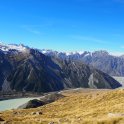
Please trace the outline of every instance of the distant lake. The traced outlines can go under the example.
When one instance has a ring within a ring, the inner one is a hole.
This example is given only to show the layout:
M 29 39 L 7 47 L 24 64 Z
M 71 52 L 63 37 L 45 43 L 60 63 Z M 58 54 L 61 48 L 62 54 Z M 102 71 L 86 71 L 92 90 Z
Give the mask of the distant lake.
M 21 105 L 24 104 L 30 100 L 37 99 L 41 98 L 39 97 L 35 97 L 31 98 L 22 98 L 12 99 L 0 101 L 0 111 L 11 110 L 11 109 L 15 109 Z

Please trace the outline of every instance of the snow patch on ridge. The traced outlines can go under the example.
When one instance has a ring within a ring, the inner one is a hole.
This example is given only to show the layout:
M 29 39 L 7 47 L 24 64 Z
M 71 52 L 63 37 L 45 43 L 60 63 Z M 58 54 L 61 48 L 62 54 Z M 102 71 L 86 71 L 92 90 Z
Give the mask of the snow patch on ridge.
M 48 50 L 42 49 L 44 50 L 40 50 L 43 54 L 50 55 L 54 55 L 59 56 L 63 55 L 67 57 L 72 56 L 80 56 L 84 57 L 91 56 L 109 56 L 107 55 L 118 57 L 124 58 L 124 53 L 107 52 L 106 50 L 100 50 L 91 52 L 87 51 L 76 51 L 72 52 L 74 51 L 70 52 L 61 52 L 52 50 Z

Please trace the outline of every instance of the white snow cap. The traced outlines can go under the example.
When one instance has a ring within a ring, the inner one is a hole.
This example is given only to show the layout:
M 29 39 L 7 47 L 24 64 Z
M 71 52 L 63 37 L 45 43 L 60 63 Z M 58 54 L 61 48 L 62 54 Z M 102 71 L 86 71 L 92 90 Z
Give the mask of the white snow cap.
M 72 52 L 65 52 L 65 53 L 67 56 L 77 54 L 81 55 L 85 52 L 83 51 L 76 51 Z
M 25 52 L 26 51 L 28 47 L 27 47 L 22 44 L 16 45 L 18 44 L 7 44 L 0 42 L 0 49 L 5 52 L 6 52 L 10 50 L 16 50 L 20 52 Z
M 57 55 L 61 54 L 65 54 L 66 56 L 77 55 L 83 55 L 85 58 L 86 56 L 99 55 L 99 56 L 102 55 L 100 56 L 105 55 L 110 55 L 120 57 L 124 57 L 124 53 L 110 52 L 105 51 L 107 50 L 99 50 L 90 52 L 88 51 L 79 51 L 65 52 L 61 52 L 57 51 L 59 52 L 52 50 L 46 50 L 44 49 L 40 51 L 44 54 L 48 54 L 52 53 Z

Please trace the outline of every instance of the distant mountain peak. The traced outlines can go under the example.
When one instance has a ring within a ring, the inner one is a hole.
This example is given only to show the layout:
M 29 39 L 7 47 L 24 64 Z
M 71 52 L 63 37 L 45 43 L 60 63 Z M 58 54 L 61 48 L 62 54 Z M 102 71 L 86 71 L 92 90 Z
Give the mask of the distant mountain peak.
M 62 54 L 68 57 L 71 56 L 77 56 L 75 55 L 80 56 L 86 56 L 99 55 L 110 55 L 110 53 L 105 50 L 101 50 L 92 52 L 86 51 L 76 51 L 72 52 L 74 51 L 70 52 L 62 52 L 51 50 L 46 50 L 45 49 L 41 50 L 42 53 L 48 55 L 62 55 Z
M 122 53 L 123 54 L 114 52 L 109 52 L 105 50 L 99 50 L 90 52 L 92 51 L 75 51 L 65 52 L 61 52 L 53 50 L 45 49 L 41 49 L 43 50 L 39 50 L 44 54 L 52 56 L 50 55 L 58 55 L 56 56 L 61 55 L 65 55 L 66 57 L 73 56 L 77 56 L 75 55 L 80 56 L 97 56 L 95 55 L 100 56 L 108 56 L 119 57 L 121 57 L 119 58 L 124 57 L 124 54 Z
M 105 50 L 98 50 L 100 51 L 95 51 L 91 54 L 102 55 L 110 55 L 109 52 L 108 52 Z

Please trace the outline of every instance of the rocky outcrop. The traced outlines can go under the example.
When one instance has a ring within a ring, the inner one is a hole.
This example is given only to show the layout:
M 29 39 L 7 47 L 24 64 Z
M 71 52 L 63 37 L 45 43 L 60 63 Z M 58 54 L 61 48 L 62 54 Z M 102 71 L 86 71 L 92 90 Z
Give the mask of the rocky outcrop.
M 45 105 L 45 103 L 39 100 L 35 99 L 34 99 L 32 100 L 31 100 L 25 104 L 18 107 L 20 109 L 25 109 L 34 108 Z
M 25 104 L 22 105 L 17 108 L 22 109 L 36 108 L 40 106 L 41 106 L 51 103 L 64 97 L 62 94 L 55 93 L 51 93 L 51 94 L 46 95 L 40 98 L 40 100 L 36 99 L 31 100 Z

